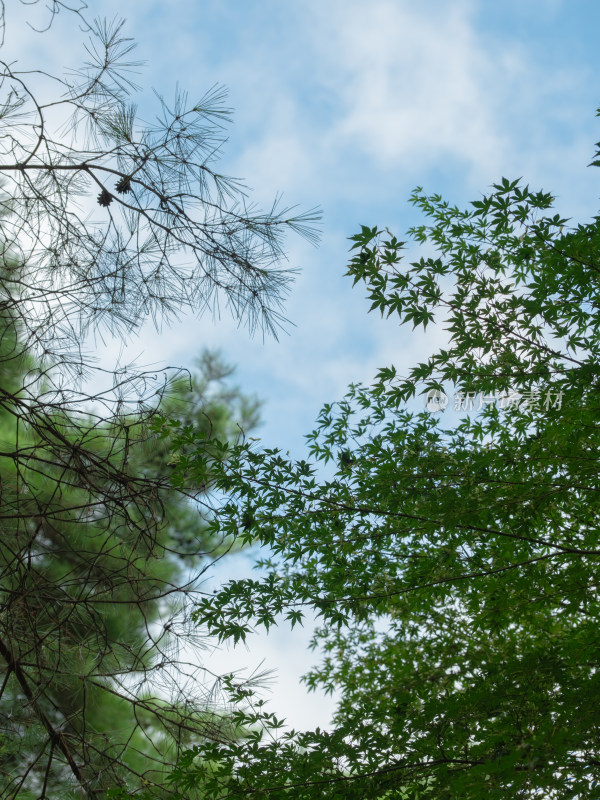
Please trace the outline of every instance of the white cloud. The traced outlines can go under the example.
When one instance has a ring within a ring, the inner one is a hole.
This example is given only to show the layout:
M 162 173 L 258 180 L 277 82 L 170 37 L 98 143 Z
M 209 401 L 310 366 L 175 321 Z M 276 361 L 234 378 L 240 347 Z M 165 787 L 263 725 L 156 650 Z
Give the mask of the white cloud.
M 342 108 L 331 135 L 332 140 L 366 153 L 380 163 L 406 166 L 451 157 L 471 162 L 498 160 L 503 138 L 494 122 L 494 86 L 505 65 L 493 63 L 477 39 L 465 3 L 416 5 L 382 0 L 369 5 L 367 13 L 363 4 L 340 2 L 317 7 L 316 16 L 320 40 L 327 39 L 325 80 L 338 91 Z

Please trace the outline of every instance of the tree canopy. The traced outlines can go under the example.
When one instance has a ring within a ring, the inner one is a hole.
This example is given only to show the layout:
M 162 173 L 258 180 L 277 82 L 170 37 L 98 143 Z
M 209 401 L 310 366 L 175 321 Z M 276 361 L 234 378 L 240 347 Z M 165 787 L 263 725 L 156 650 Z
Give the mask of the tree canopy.
M 212 798 L 428 798 L 435 799 L 579 798 L 595 796 L 600 785 L 599 727 L 596 710 L 600 693 L 597 565 L 600 558 L 598 456 L 600 441 L 600 216 L 578 225 L 555 213 L 553 196 L 504 177 L 489 193 L 463 210 L 418 189 L 411 198 L 426 218 L 403 242 L 387 231 L 365 226 L 353 237 L 348 276 L 365 287 L 373 309 L 414 328 L 440 324 L 449 340 L 401 377 L 393 364 L 382 368 L 371 385 L 352 385 L 343 401 L 325 405 L 309 438 L 311 459 L 299 461 L 250 441 L 235 446 L 215 441 L 209 454 L 204 434 L 188 429 L 177 440 L 186 451 L 174 480 L 214 473 L 214 486 L 227 496 L 211 524 L 216 533 L 262 547 L 257 578 L 231 581 L 197 605 L 195 620 L 223 639 L 248 639 L 255 628 L 276 625 L 282 618 L 297 624 L 314 612 L 321 621 L 314 638 L 322 659 L 305 678 L 308 685 L 340 693 L 332 730 L 290 732 L 261 708 L 239 717 L 256 726 L 247 740 L 191 749 L 175 774 L 181 785 L 201 787 Z M 443 392 L 451 399 L 445 412 L 414 409 L 414 403 Z M 453 408 L 472 411 L 444 424 Z

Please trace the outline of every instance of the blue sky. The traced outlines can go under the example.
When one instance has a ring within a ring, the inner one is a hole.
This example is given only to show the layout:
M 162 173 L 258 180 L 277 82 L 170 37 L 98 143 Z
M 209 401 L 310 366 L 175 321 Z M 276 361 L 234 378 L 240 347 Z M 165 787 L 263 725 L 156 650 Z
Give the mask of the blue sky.
M 523 177 L 530 185 L 557 193 L 560 213 L 584 221 L 597 212 L 600 171 L 588 168 L 600 131 L 595 112 L 600 103 L 599 3 L 595 0 L 506 0 L 494 3 L 483 0 L 422 0 L 320 0 L 188 1 L 96 0 L 93 15 L 126 15 L 128 32 L 139 41 L 138 57 L 148 62 L 138 78 L 144 89 L 137 99 L 143 116 L 153 115 L 152 85 L 169 98 L 178 83 L 195 101 L 215 83 L 226 85 L 235 114 L 220 169 L 252 186 L 254 199 L 267 208 L 280 191 L 286 204 L 323 208 L 322 241 L 317 249 L 296 238 L 288 239 L 289 265 L 302 269 L 285 311 L 294 326 L 277 341 L 250 336 L 231 319 L 186 318 L 157 336 L 149 327 L 127 350 L 142 362 L 188 365 L 203 347 L 218 347 L 236 367 L 240 385 L 264 399 L 264 424 L 259 433 L 265 443 L 298 454 L 322 404 L 340 398 L 349 382 L 369 381 L 379 367 L 393 362 L 401 373 L 445 336 L 438 328 L 419 335 L 367 314 L 368 302 L 344 275 L 350 237 L 362 224 L 388 226 L 400 236 L 419 218 L 407 200 L 416 184 L 459 205 L 477 198 L 502 176 Z M 297 686 L 297 675 L 312 662 L 303 649 L 305 642 L 283 631 L 254 641 L 247 661 L 279 665 L 282 677 L 273 704 L 297 725 L 325 722 L 330 706 L 319 698 L 307 700 Z M 66 50 L 58 32 L 53 44 L 44 44 L 48 58 L 60 58 Z M 103 354 L 108 363 L 116 351 L 110 348 Z
M 294 326 L 276 342 L 252 338 L 225 317 L 218 323 L 187 319 L 162 335 L 157 350 L 169 363 L 188 363 L 202 346 L 220 346 L 228 360 L 238 365 L 239 383 L 265 399 L 265 423 L 260 435 L 267 444 L 298 451 L 322 403 L 340 397 L 349 381 L 368 380 L 378 366 L 393 361 L 398 366 L 409 365 L 431 339 L 369 316 L 361 291 L 344 278 L 348 240 L 361 224 L 388 226 L 401 236 L 418 217 L 406 200 L 416 184 L 460 204 L 476 198 L 500 177 L 524 176 L 530 184 L 558 193 L 561 212 L 581 218 L 596 211 L 597 175 L 586 167 L 599 136 L 595 110 L 600 103 L 598 79 L 600 60 L 593 33 L 600 21 L 600 5 L 593 2 L 409 2 L 378 0 L 371 2 L 207 2 L 192 4 L 176 0 L 166 3 L 128 2 L 126 10 L 130 30 L 140 43 L 138 53 L 148 63 L 139 81 L 170 96 L 178 82 L 194 99 L 215 83 L 226 84 L 234 116 L 221 167 L 253 187 L 253 197 L 266 207 L 280 190 L 286 203 L 323 207 L 322 242 L 317 251 L 300 240 L 288 239 L 289 264 L 303 269 L 285 310 Z M 122 5 L 106 1 L 99 5 L 121 13 Z M 147 93 L 139 105 L 151 109 Z

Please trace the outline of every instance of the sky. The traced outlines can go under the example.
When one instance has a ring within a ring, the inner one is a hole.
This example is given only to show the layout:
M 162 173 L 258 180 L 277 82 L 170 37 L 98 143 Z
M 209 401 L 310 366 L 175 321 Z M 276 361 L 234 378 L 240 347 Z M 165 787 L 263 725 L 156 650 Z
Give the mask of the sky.
M 237 369 L 237 380 L 244 390 L 263 399 L 263 424 L 256 434 L 264 444 L 303 456 L 305 439 L 323 403 L 341 399 L 349 382 L 369 382 L 380 367 L 394 363 L 400 375 L 446 336 L 436 327 L 423 334 L 368 313 L 369 303 L 345 275 L 350 237 L 363 225 L 387 227 L 401 238 L 420 218 L 407 199 L 417 185 L 458 205 L 477 199 L 502 177 L 523 177 L 532 187 L 554 192 L 560 214 L 584 222 L 597 213 L 599 171 L 588 167 L 600 130 L 596 110 L 600 104 L 600 50 L 597 46 L 600 4 L 595 0 L 506 0 L 500 4 L 477 0 L 369 0 L 255 0 L 251 3 L 222 0 L 185 1 L 95 0 L 93 16 L 126 16 L 126 31 L 138 41 L 137 57 L 147 63 L 136 78 L 142 88 L 136 99 L 142 116 L 151 119 L 156 107 L 152 86 L 168 99 L 179 85 L 193 102 L 215 84 L 225 85 L 234 115 L 219 170 L 244 180 L 255 201 L 267 209 L 280 192 L 286 205 L 322 209 L 321 242 L 317 248 L 294 236 L 287 239 L 288 266 L 301 269 L 284 309 L 290 323 L 278 340 L 253 335 L 224 314 L 220 319 L 186 317 L 158 334 L 149 326 L 127 346 L 127 355 L 143 363 L 189 366 L 203 347 L 218 348 Z M 277 667 L 280 676 L 273 688 L 272 706 L 296 727 L 328 724 L 332 700 L 304 693 L 298 679 L 315 658 L 305 650 L 308 636 L 282 630 L 250 640 L 248 652 L 220 654 L 214 664 Z M 42 39 L 23 36 L 23 63 L 32 57 L 54 61 L 78 55 L 59 24 Z M 109 365 L 117 352 L 114 342 L 98 355 Z M 243 574 L 248 560 L 226 568 Z
M 600 20 L 600 6 L 592 2 L 421 2 L 286 2 L 206 2 L 196 5 L 176 0 L 168 3 L 128 2 L 127 17 L 141 57 L 148 62 L 142 80 L 170 97 L 177 83 L 195 98 L 217 83 L 227 86 L 234 119 L 223 155 L 223 169 L 252 186 L 252 197 L 266 208 L 279 191 L 285 204 L 323 208 L 322 237 L 318 250 L 292 236 L 287 243 L 290 266 L 302 269 L 286 307 L 289 334 L 263 341 L 260 335 L 251 338 L 225 315 L 216 325 L 210 317 L 196 323 L 188 318 L 161 335 L 156 352 L 169 363 L 188 363 L 202 346 L 218 346 L 237 368 L 241 386 L 265 399 L 264 424 L 260 434 L 266 444 L 297 451 L 323 403 L 341 397 L 349 381 L 369 380 L 379 366 L 392 362 L 399 368 L 410 365 L 430 340 L 370 315 L 364 295 L 344 277 L 350 237 L 361 224 L 387 226 L 401 237 L 419 217 L 407 200 L 415 185 L 459 204 L 476 199 L 501 177 L 524 177 L 531 185 L 555 192 L 565 215 L 583 219 L 596 211 L 596 173 L 588 165 L 599 130 L 595 112 L 600 103 L 597 79 L 600 60 L 592 32 Z

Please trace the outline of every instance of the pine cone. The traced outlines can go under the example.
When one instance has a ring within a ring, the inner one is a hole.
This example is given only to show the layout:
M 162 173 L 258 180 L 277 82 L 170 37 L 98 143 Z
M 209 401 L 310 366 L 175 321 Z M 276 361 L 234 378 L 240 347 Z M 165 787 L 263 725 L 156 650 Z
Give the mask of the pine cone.
M 116 185 L 116 190 L 119 194 L 123 194 L 128 193 L 132 191 L 130 177 L 126 176 L 122 176 L 119 180 Z
M 98 204 L 103 207 L 107 207 L 112 203 L 113 197 L 104 187 L 97 197 Z

